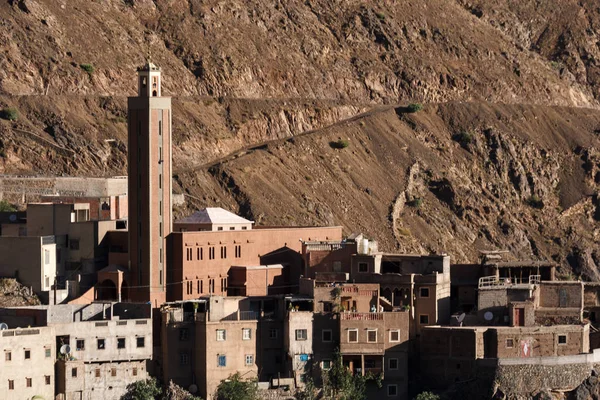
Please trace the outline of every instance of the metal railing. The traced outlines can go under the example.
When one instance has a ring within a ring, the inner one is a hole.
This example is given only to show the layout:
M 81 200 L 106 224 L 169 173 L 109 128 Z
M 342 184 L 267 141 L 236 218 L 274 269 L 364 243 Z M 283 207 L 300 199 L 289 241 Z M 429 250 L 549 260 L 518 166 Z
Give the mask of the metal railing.
M 506 287 L 514 285 L 539 285 L 541 281 L 541 275 L 531 275 L 524 279 L 518 277 L 506 278 L 508 277 L 500 278 L 495 276 L 491 276 L 483 277 L 479 278 L 479 282 L 478 286 L 480 289 L 483 288 Z

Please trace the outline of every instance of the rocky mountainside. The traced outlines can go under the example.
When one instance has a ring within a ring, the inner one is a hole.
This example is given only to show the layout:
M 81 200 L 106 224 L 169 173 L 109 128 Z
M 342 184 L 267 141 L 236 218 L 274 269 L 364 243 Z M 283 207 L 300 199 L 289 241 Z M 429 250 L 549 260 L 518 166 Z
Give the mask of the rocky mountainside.
M 0 120 L 0 174 L 126 175 L 126 97 L 135 93 L 135 69 L 148 55 L 163 68 L 165 94 L 174 96 L 174 153 L 176 189 L 187 194 L 188 204 L 177 212 L 179 216 L 201 206 L 222 205 L 264 224 L 341 224 L 347 233 L 361 230 L 379 240 L 383 249 L 415 252 L 448 251 L 455 261 L 475 261 L 481 249 L 507 249 L 520 258 L 552 258 L 563 266 L 563 273 L 599 279 L 600 161 L 600 68 L 600 9 L 594 0 L 552 2 L 437 0 L 423 2 L 336 0 L 277 1 L 107 0 L 0 0 L 0 106 L 18 109 L 18 121 Z M 425 103 L 425 110 L 412 114 L 404 107 L 411 102 Z

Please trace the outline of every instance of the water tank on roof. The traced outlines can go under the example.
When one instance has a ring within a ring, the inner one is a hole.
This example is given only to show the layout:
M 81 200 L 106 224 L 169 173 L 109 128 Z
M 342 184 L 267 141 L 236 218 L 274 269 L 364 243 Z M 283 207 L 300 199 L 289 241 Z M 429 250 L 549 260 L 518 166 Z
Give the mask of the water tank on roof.
M 358 248 L 359 254 L 368 254 L 369 242 L 369 240 L 365 238 L 363 240 L 362 238 L 362 243 L 359 243 L 359 250 Z

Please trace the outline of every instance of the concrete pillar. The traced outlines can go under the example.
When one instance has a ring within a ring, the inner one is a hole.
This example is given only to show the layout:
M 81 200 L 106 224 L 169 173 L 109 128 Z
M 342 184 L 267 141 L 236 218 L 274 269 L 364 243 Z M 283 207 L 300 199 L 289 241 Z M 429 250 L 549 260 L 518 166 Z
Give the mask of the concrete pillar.
M 361 354 L 361 375 L 364 376 L 365 374 L 365 363 L 364 354 Z

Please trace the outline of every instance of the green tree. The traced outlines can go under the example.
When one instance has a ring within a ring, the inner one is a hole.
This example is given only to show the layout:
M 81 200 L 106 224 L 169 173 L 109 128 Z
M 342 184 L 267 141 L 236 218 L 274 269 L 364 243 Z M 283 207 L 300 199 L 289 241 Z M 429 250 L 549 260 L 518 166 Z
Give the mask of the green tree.
M 295 396 L 296 400 L 316 400 L 318 396 L 318 391 L 311 377 L 307 377 L 303 390 L 297 392 Z
M 162 391 L 159 386 L 155 378 L 151 378 L 144 381 L 141 380 L 127 385 L 127 391 L 121 398 L 121 400 L 154 400 L 160 398 Z
M 190 393 L 184 389 L 177 385 L 173 381 L 169 381 L 169 386 L 165 390 L 165 394 L 162 400 L 201 400 L 201 398 L 194 396 Z
M 19 115 L 18 110 L 15 108 L 5 108 L 1 110 L 0 111 L 0 118 L 11 121 L 15 121 L 18 119 Z
M 423 109 L 423 105 L 419 103 L 410 103 L 407 108 L 410 113 L 415 113 L 420 111 Z
M 417 395 L 414 399 L 415 400 L 439 400 L 440 398 L 441 397 L 431 392 L 426 391 Z
M 240 373 L 235 373 L 227 379 L 222 381 L 217 388 L 215 396 L 217 400 L 258 400 L 258 389 L 255 382 L 242 380 Z
M 17 208 L 16 207 L 5 200 L 0 200 L 0 212 L 13 212 L 17 211 Z
M 375 378 L 370 375 L 363 376 L 359 375 L 354 375 L 344 366 L 341 354 L 336 350 L 334 354 L 330 369 L 324 373 L 323 379 L 324 381 L 324 394 L 332 399 L 339 400 L 362 400 L 366 399 L 367 380 Z

